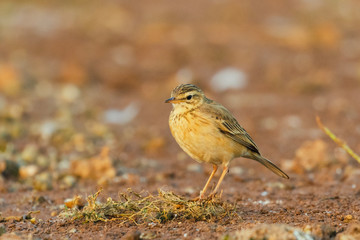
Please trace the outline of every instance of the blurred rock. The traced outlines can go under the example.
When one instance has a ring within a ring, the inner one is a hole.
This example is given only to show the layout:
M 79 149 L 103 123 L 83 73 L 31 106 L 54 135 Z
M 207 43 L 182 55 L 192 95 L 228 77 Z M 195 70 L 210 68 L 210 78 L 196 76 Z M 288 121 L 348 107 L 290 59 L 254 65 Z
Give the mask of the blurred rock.
M 0 92 L 2 92 L 8 95 L 14 95 L 18 93 L 20 89 L 20 78 L 19 74 L 13 66 L 9 64 L 5 64 L 0 62 Z
M 5 183 L 5 181 L 2 175 L 0 173 L 0 192 L 6 192 Z M 0 206 L 1 204 L 1 200 L 2 200 L 0 197 Z
M 338 240 L 356 240 L 360 239 L 360 225 L 359 223 L 355 223 L 351 225 L 345 230 L 345 231 L 337 235 L 335 239 Z
M 19 170 L 19 174 L 20 178 L 24 179 L 35 176 L 39 171 L 39 167 L 36 165 L 29 165 L 25 166 L 21 166 Z
M 47 120 L 40 125 L 38 130 L 41 136 L 44 140 L 48 140 L 52 136 L 54 132 L 58 130 L 59 126 L 59 124 L 55 121 Z
M 247 83 L 247 77 L 245 73 L 241 70 L 236 68 L 230 67 L 228 67 L 217 72 L 212 78 L 210 83 L 213 90 L 219 92 L 225 91 L 231 89 L 240 89 L 246 87 Z
M 128 123 L 132 121 L 137 115 L 139 111 L 139 109 L 135 103 L 132 103 L 122 110 L 112 109 L 107 110 L 104 114 L 104 118 L 105 122 L 114 124 L 118 124 L 123 125 Z
M 42 191 L 50 190 L 53 188 L 52 181 L 52 177 L 50 173 L 48 172 L 43 172 L 43 173 L 36 175 L 36 176 L 33 182 L 33 186 L 35 190 Z
M 77 180 L 74 176 L 71 175 L 67 175 L 61 179 L 60 187 L 63 189 L 67 189 L 72 187 L 76 184 Z
M 81 209 L 85 206 L 86 202 L 81 196 L 75 196 L 74 198 L 70 199 L 66 199 L 64 202 L 65 206 L 69 208 L 74 208 Z
M 19 167 L 18 163 L 8 160 L 4 160 L 6 161 L 0 161 L 0 167 L 1 168 L 3 169 L 2 172 L 1 171 L 1 169 L 0 169 L 0 173 L 1 172 L 5 179 L 6 178 L 18 178 L 19 176 Z M 4 169 L 4 165 L 5 165 L 5 169 Z
M 238 166 L 234 166 L 236 167 L 231 167 L 230 170 L 231 174 L 234 174 L 238 176 L 244 175 L 242 174 L 245 172 L 243 168 Z
M 187 167 L 187 171 L 194 172 L 203 172 L 203 168 L 200 164 L 196 163 L 192 164 L 189 164 Z
M 137 230 L 132 230 L 128 232 L 120 239 L 127 240 L 140 240 L 141 238 L 140 239 L 141 232 Z
M 307 225 L 303 227 L 303 231 L 308 234 L 312 234 L 316 236 L 316 239 L 333 239 L 336 234 L 336 229 L 334 226 L 323 224 L 317 224 L 315 225 Z
M 153 138 L 146 143 L 144 147 L 146 153 L 149 154 L 153 154 L 158 153 L 164 148 L 165 144 L 165 139 L 162 137 L 157 137 Z
M 347 165 L 344 170 L 342 174 L 342 179 L 347 181 L 345 182 L 347 182 L 355 184 L 360 184 L 360 169 L 358 168 L 356 168 L 350 165 Z
M 60 79 L 62 82 L 66 82 L 70 84 L 66 86 L 72 86 L 71 84 L 80 85 L 84 84 L 87 80 L 87 76 L 86 69 L 80 65 L 79 64 L 66 62 L 64 66 L 62 68 L 60 74 Z M 66 100 L 70 100 L 73 101 L 74 99 L 73 97 L 75 96 L 74 93 L 78 96 L 78 91 L 74 92 L 73 90 L 76 88 L 72 88 L 74 89 L 68 89 L 68 90 L 72 91 L 68 96 L 62 99 Z M 68 98 L 67 97 L 70 97 L 70 99 Z
M 5 232 L 6 234 L 6 227 L 2 224 L 0 224 L 0 236 L 4 234 Z
M 73 102 L 80 97 L 80 91 L 78 87 L 72 84 L 65 84 L 60 90 L 60 94 L 61 100 L 65 101 L 66 102 L 72 103 Z
M 327 148 L 327 144 L 322 140 L 318 139 L 318 140 L 304 142 L 300 148 L 295 151 L 295 157 L 293 161 L 287 163 L 285 169 L 290 169 L 295 172 L 300 173 L 307 171 L 311 171 L 328 166 L 331 162 L 328 156 Z
M 1 236 L 1 240 L 17 240 L 32 239 L 32 236 L 31 235 L 25 236 L 24 235 L 19 233 L 12 232 L 10 233 L 5 233 L 2 235 Z
M 293 227 L 289 225 L 281 224 L 262 224 L 249 229 L 244 229 L 231 234 L 222 239 L 239 240 L 257 239 L 261 240 L 263 239 L 270 240 L 315 240 L 315 237 L 310 234 L 303 232 L 301 229 Z
M 102 178 L 109 179 L 113 178 L 116 174 L 116 170 L 113 166 L 112 161 L 108 155 L 109 153 L 109 148 L 107 147 L 103 147 L 99 156 L 98 156 L 88 159 L 75 160 L 71 162 L 71 173 L 82 178 L 98 179 L 96 180 L 98 180 Z
M 27 162 L 29 163 L 33 163 L 35 161 L 35 157 L 37 156 L 38 151 L 38 147 L 34 144 L 27 144 L 21 154 L 22 159 Z
M 0 173 L 2 173 L 6 168 L 6 162 L 4 160 L 0 160 Z

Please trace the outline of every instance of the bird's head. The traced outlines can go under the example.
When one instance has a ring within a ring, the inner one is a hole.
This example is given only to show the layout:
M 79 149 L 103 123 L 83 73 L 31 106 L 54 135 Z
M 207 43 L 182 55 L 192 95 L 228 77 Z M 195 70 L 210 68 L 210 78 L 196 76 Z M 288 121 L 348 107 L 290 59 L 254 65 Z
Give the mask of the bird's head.
M 172 103 L 174 107 L 178 108 L 179 107 L 189 110 L 196 108 L 203 104 L 206 100 L 206 98 L 202 90 L 196 86 L 191 84 L 182 84 L 173 89 L 173 90 L 171 94 L 171 98 L 167 99 L 164 103 Z

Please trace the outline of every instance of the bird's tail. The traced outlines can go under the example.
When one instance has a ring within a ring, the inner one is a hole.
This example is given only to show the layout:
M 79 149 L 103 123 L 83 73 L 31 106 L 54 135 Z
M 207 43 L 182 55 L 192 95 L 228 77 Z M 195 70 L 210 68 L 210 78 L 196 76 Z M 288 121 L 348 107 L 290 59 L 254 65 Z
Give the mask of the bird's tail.
M 269 169 L 277 175 L 284 178 L 289 179 L 289 176 L 273 163 L 269 160 L 257 154 L 252 154 L 252 156 L 250 158 L 259 162 Z

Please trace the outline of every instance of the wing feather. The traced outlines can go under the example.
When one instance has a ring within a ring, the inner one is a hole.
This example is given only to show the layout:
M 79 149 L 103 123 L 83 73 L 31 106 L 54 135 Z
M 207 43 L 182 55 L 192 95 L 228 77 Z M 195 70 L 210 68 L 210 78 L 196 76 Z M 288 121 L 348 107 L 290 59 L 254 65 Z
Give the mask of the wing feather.
M 226 108 L 219 104 L 213 101 L 206 109 L 208 113 L 215 119 L 218 124 L 218 129 L 224 134 L 236 142 L 244 146 L 253 152 L 260 154 L 258 147 L 250 136 L 246 131 L 237 121 L 233 116 Z

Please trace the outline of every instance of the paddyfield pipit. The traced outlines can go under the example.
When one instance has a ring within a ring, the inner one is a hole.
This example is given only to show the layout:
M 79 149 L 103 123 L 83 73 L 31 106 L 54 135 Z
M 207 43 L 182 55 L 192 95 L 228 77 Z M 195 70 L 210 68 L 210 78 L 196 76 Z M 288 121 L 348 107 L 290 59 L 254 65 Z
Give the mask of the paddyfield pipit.
M 213 170 L 200 195 L 199 199 L 203 198 L 210 182 L 217 170 L 219 165 L 223 165 L 223 171 L 214 190 L 213 189 L 212 195 L 217 192 L 224 177 L 228 171 L 231 160 L 238 157 L 242 157 L 252 159 L 259 162 L 279 176 L 288 179 L 288 175 L 285 173 L 269 160 L 261 156 L 258 147 L 246 131 L 240 125 L 231 113 L 222 105 L 206 97 L 201 89 L 194 85 L 190 84 L 181 84 L 174 89 L 171 94 L 171 98 L 167 99 L 165 103 L 172 103 L 173 107 L 169 119 L 170 130 L 177 143 L 186 153 L 198 162 L 205 162 L 213 164 Z

